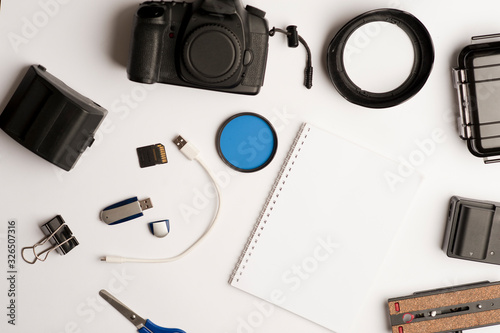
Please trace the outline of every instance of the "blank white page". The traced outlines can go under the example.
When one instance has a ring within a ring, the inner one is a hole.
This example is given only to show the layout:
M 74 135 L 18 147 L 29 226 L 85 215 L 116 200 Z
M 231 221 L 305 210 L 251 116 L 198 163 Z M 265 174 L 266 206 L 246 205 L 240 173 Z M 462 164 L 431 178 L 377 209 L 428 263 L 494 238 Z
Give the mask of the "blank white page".
M 398 228 L 403 220 L 420 182 L 420 176 L 415 175 L 392 184 L 387 178 L 388 174 L 397 175 L 398 163 L 344 139 L 304 123 L 287 158 L 230 280 L 231 285 L 286 309 L 338 333 L 356 332 L 356 322 L 361 321 L 360 312 L 368 299 L 371 285 Z M 381 307 L 386 300 L 374 300 Z

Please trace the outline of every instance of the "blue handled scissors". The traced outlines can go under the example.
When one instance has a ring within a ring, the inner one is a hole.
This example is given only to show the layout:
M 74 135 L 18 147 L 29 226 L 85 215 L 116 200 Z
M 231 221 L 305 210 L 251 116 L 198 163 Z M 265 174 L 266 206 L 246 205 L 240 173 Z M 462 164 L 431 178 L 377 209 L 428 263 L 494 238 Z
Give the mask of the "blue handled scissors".
M 137 328 L 139 333 L 187 333 L 181 329 L 171 328 L 166 328 L 158 326 L 150 321 L 149 319 L 146 320 L 142 318 L 105 290 L 101 290 L 98 294 L 130 321 Z

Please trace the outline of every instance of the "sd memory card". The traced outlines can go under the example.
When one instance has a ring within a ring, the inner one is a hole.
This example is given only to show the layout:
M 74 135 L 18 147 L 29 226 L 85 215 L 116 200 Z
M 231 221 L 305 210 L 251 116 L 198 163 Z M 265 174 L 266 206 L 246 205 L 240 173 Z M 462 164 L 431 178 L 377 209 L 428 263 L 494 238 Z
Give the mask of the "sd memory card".
M 168 162 L 166 152 L 164 146 L 161 144 L 154 144 L 156 145 L 151 145 L 137 148 L 137 152 L 140 166 L 142 168 L 153 166 L 159 164 L 164 164 Z

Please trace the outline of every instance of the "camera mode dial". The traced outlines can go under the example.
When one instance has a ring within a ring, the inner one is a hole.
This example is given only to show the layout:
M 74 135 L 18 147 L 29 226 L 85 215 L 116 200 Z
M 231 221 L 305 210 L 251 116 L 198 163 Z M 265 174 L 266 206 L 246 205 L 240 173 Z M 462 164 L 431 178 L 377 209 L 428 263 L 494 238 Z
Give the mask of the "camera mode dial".
M 157 5 L 151 5 L 147 6 L 144 6 L 139 9 L 137 13 L 138 17 L 145 19 L 151 19 L 158 18 L 164 15 L 165 11 L 164 8 Z
M 223 26 L 214 24 L 209 24 L 198 27 L 185 40 L 183 51 L 183 57 L 185 65 L 191 75 L 202 82 L 207 83 L 217 83 L 222 82 L 232 77 L 241 66 L 242 50 L 241 44 L 237 36 L 230 30 Z
M 266 14 L 266 12 L 255 7 L 248 5 L 245 8 L 249 13 L 261 18 L 264 18 Z

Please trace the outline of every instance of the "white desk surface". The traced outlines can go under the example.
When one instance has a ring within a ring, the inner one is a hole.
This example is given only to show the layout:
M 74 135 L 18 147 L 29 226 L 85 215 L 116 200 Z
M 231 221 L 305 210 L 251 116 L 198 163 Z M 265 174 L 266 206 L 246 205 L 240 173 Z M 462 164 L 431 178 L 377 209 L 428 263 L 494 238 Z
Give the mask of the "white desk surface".
M 227 281 L 300 124 L 305 121 L 315 124 L 395 159 L 407 159 L 420 149 L 417 143 L 431 139 L 436 131 L 445 137 L 430 150 L 416 167 L 424 179 L 380 273 L 385 282 L 370 294 L 381 301 L 375 315 L 360 312 L 360 319 L 373 324 L 373 333 L 389 332 L 385 303 L 387 298 L 407 295 L 416 291 L 486 280 L 500 280 L 500 271 L 497 266 L 447 258 L 441 247 L 449 198 L 454 195 L 500 202 L 500 164 L 487 165 L 469 153 L 456 128 L 457 103 L 450 72 L 459 51 L 468 44 L 471 36 L 500 32 L 497 1 L 360 0 L 346 1 L 317 0 L 312 2 L 283 0 L 253 0 L 243 2 L 265 10 L 270 26 L 283 27 L 293 23 L 311 47 L 315 72 L 313 89 L 307 90 L 301 85 L 305 51 L 301 48 L 289 49 L 283 36 L 271 38 L 264 86 L 258 96 L 243 96 L 158 84 L 146 87 L 128 80 L 125 71 L 132 17 L 138 2 L 130 0 L 87 1 L 67 0 L 4 0 L 0 11 L 1 59 L 0 108 L 4 107 L 29 65 L 41 64 L 71 87 L 108 109 L 109 113 L 93 145 L 70 173 L 61 170 L 23 148 L 4 133 L 0 133 L 0 332 L 134 332 L 134 327 L 98 298 L 98 290 L 106 288 L 141 315 L 162 326 L 182 328 L 189 333 L 214 333 L 329 332 L 324 328 L 278 308 L 262 307 L 258 299 L 230 286 Z M 332 86 L 326 71 L 326 48 L 338 29 L 353 17 L 369 10 L 394 6 L 412 13 L 423 22 L 433 37 L 436 57 L 433 70 L 427 83 L 417 95 L 405 103 L 389 109 L 375 110 L 356 106 L 343 99 Z M 257 112 L 271 120 L 279 133 L 279 149 L 273 162 L 261 171 L 249 174 L 233 172 L 218 157 L 214 143 L 217 128 L 227 117 L 242 111 Z M 16 326 L 7 324 L 7 220 L 15 217 L 18 223 L 18 248 L 31 245 L 43 237 L 38 226 L 58 214 L 62 215 L 81 244 L 66 256 L 51 255 L 46 262 L 29 265 L 18 258 Z M 223 181 L 223 205 L 219 222 L 208 239 L 194 252 L 180 261 L 167 264 L 106 264 L 98 260 L 104 254 L 153 257 L 171 256 L 185 248 L 202 233 L 213 213 L 214 201 L 205 194 L 209 181 L 200 166 L 184 158 L 170 140 L 180 134 L 197 145 L 208 163 Z M 103 207 L 132 196 L 150 197 L 155 207 L 138 220 L 114 227 L 99 222 L 98 213 Z M 135 148 L 160 142 L 166 146 L 169 164 L 142 169 L 138 165 Z M 146 229 L 146 222 L 165 218 L 171 219 L 172 232 L 165 240 L 152 237 Z M 479 329 L 485 333 L 498 331 L 498 327 Z M 189 216 L 181 212 L 188 208 L 195 212 Z M 34 23 L 35 30 L 24 27 Z M 352 263 L 354 272 L 360 263 Z

